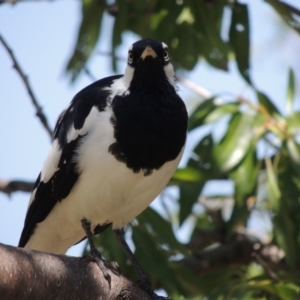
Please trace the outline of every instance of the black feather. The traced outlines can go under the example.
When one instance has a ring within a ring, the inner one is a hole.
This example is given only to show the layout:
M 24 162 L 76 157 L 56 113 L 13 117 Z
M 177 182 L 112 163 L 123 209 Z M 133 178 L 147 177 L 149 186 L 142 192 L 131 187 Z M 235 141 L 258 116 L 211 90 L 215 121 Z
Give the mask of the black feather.
M 37 223 L 43 222 L 58 201 L 59 202 L 66 198 L 69 194 L 80 175 L 76 169 L 77 164 L 74 158 L 74 154 L 80 144 L 80 140 L 84 137 L 79 135 L 76 139 L 68 143 L 67 140 L 67 135 L 74 123 L 75 130 L 83 127 L 85 120 L 94 106 L 100 111 L 104 110 L 107 104 L 107 99 L 109 92 L 102 88 L 109 87 L 113 82 L 113 80 L 120 78 L 122 75 L 116 75 L 97 81 L 80 91 L 73 99 L 70 105 L 59 117 L 55 129 L 54 140 L 57 139 L 62 152 L 58 165 L 58 169 L 52 176 L 49 181 L 45 182 L 41 181 L 41 172 L 37 179 L 34 188 L 36 191 L 35 196 L 28 210 L 19 243 L 19 247 L 24 247 L 33 233 Z

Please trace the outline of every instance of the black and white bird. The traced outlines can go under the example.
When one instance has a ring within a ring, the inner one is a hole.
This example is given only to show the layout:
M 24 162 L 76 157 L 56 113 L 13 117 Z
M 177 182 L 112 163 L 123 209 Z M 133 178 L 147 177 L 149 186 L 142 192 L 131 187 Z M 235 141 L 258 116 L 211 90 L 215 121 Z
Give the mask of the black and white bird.
M 88 236 L 90 243 L 92 233 L 101 232 L 110 225 L 129 256 L 132 256 L 123 236 L 125 226 L 144 210 L 159 194 L 166 185 L 179 164 L 185 145 L 187 129 L 187 113 L 184 103 L 177 93 L 178 89 L 175 82 L 173 66 L 170 62 L 167 44 L 151 39 L 144 39 L 135 43 L 129 48 L 127 65 L 124 75 L 118 75 L 100 79 L 79 92 L 59 117 L 55 128 L 53 144 L 35 184 L 31 197 L 19 246 L 40 251 L 63 254 L 72 246 Z

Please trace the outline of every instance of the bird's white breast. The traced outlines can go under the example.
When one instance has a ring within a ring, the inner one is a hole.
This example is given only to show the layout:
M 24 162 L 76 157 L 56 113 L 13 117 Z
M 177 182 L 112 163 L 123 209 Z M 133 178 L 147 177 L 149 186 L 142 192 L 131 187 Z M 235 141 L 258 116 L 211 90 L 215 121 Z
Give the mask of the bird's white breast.
M 93 128 L 83 141 L 81 146 L 78 151 L 79 170 L 81 174 L 78 181 L 70 195 L 82 215 L 79 217 L 84 217 L 92 221 L 94 225 L 112 222 L 114 228 L 118 228 L 123 227 L 146 208 L 149 204 L 161 191 L 168 182 L 176 168 L 181 158 L 181 153 L 176 160 L 166 163 L 158 170 L 154 170 L 152 174 L 148 176 L 144 176 L 143 172 L 135 173 L 124 164 L 116 160 L 116 158 L 108 152 L 109 146 L 116 141 L 113 136 L 113 128 L 110 122 L 112 112 L 109 107 L 106 112 L 101 112 L 94 120 Z

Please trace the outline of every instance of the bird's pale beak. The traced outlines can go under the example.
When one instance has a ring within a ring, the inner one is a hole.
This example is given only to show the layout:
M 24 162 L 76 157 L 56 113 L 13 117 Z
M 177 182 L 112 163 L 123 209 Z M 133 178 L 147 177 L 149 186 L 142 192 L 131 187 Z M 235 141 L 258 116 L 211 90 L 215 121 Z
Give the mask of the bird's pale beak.
M 148 56 L 152 56 L 153 58 L 157 57 L 156 53 L 155 52 L 151 47 L 147 46 L 145 50 L 143 52 L 141 56 L 141 57 L 143 60 Z

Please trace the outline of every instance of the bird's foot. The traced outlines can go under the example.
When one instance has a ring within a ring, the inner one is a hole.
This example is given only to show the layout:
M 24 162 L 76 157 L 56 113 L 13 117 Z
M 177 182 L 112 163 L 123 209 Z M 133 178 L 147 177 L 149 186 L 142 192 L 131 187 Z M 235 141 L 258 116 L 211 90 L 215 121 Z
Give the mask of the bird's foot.
M 101 270 L 105 279 L 106 279 L 108 283 L 110 288 L 111 288 L 111 277 L 108 271 L 110 271 L 116 275 L 118 276 L 121 274 L 119 266 L 117 262 L 111 262 L 103 259 L 102 255 L 100 253 L 97 249 L 93 249 L 84 257 L 88 260 L 94 262 L 96 262 L 99 267 Z
M 142 289 L 154 300 L 173 300 L 169 297 L 165 297 L 157 295 L 152 288 L 152 287 L 147 277 L 148 276 L 142 276 L 137 282 L 137 283 L 141 289 Z

